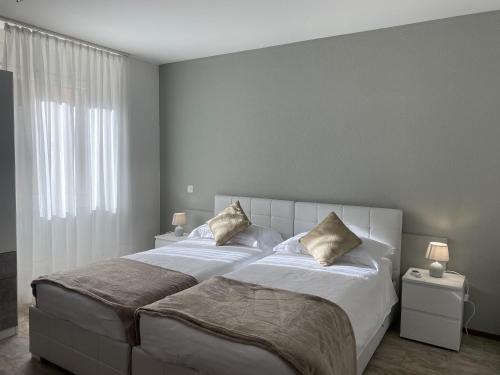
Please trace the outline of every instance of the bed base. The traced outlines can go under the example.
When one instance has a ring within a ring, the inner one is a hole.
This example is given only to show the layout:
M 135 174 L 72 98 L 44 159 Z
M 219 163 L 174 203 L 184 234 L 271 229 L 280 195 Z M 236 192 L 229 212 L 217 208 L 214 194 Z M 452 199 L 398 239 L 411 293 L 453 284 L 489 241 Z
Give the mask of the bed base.
M 144 374 L 153 375 L 201 375 L 205 374 L 203 370 L 184 367 L 177 365 L 168 363 L 151 355 L 143 350 L 141 346 L 136 346 L 132 348 L 132 375 L 140 375 Z M 375 351 L 379 345 L 391 323 L 397 309 L 395 306 L 360 354 L 357 359 L 357 374 L 362 375 Z
M 153 375 L 200 375 L 204 373 L 202 371 L 185 367 L 182 367 L 165 362 L 153 357 L 140 348 L 140 346 L 135 346 L 132 351 L 132 375 L 140 375 L 144 374 Z
M 361 375 L 364 371 L 383 338 L 388 329 L 393 321 L 393 317 L 396 316 L 398 309 L 398 305 L 395 305 L 390 313 L 365 347 L 360 354 L 357 359 L 357 371 L 358 375 Z
M 77 375 L 128 375 L 131 347 L 128 343 L 112 339 L 84 329 L 67 320 L 63 320 L 45 312 L 34 306 L 29 307 L 29 323 L 30 351 L 34 358 L 44 359 Z
M 68 321 L 57 318 L 32 305 L 29 309 L 29 317 L 30 351 L 34 359 L 46 360 L 59 366 L 77 375 L 127 375 L 130 358 L 130 353 L 132 349 L 132 375 L 150 374 L 155 375 L 201 375 L 202 371 L 170 364 L 150 355 L 139 346 L 131 348 L 127 343 L 111 339 L 84 329 Z M 360 354 L 357 361 L 358 374 L 362 374 L 389 327 L 395 314 L 395 308 L 384 322 L 371 339 Z

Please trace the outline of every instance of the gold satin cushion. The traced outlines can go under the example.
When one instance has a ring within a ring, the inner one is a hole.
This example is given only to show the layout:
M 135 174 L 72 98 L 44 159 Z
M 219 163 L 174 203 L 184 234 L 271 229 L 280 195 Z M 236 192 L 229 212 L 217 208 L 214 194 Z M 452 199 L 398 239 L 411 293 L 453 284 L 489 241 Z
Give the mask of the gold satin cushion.
M 331 212 L 326 218 L 303 237 L 299 241 L 304 247 L 321 265 L 326 266 L 332 265 L 336 259 L 340 257 L 352 249 L 360 245 L 362 241 L 352 232 L 346 226 L 334 212 Z
M 249 227 L 251 223 L 241 207 L 239 201 L 236 201 L 226 208 L 213 218 L 206 222 L 207 223 L 214 236 L 217 246 L 223 245 L 233 237 L 233 236 Z

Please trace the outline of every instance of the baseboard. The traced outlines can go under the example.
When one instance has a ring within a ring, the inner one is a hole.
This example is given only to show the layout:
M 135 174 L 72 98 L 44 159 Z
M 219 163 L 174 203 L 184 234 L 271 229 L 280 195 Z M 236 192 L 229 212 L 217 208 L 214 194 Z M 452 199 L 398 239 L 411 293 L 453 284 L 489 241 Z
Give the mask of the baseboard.
M 487 338 L 498 341 L 500 341 L 500 335 L 490 333 L 472 329 L 468 329 L 469 334 L 472 335 Z M 464 331 L 465 333 L 465 328 Z

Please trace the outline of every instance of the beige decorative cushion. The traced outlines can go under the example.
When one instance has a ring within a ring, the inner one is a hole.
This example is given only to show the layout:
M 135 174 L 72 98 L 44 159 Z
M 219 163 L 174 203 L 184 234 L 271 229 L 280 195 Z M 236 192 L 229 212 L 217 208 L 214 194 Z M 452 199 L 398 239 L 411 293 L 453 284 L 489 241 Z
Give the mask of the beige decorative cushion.
M 331 212 L 326 218 L 303 237 L 299 241 L 312 256 L 323 266 L 328 266 L 334 263 L 336 259 L 361 244 L 361 240 L 351 231 L 346 226 L 334 212 Z
M 239 201 L 236 201 L 207 222 L 208 225 L 214 236 L 217 246 L 223 245 L 233 237 L 233 236 L 249 227 L 251 223 L 241 207 Z

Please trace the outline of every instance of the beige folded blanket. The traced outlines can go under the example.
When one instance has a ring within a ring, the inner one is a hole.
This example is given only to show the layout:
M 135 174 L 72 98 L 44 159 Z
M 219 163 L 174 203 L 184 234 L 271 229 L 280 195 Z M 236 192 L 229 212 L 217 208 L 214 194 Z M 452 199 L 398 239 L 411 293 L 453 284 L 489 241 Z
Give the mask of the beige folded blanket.
M 116 312 L 123 324 L 128 342 L 132 345 L 138 344 L 138 337 L 134 320 L 134 313 L 137 308 L 151 303 L 169 295 L 173 294 L 197 284 L 197 280 L 189 275 L 140 262 L 123 258 L 116 258 L 94 263 L 70 271 L 55 273 L 33 280 L 31 284 L 34 296 L 36 297 L 36 285 L 41 284 L 52 284 L 86 296 L 110 306 Z
M 221 277 L 214 277 L 191 288 L 138 309 L 136 313 L 139 317 L 143 314 L 172 318 L 235 342 L 259 346 L 279 356 L 301 375 L 345 375 L 356 374 L 356 350 L 354 334 L 347 314 L 336 304 L 319 297 L 255 285 Z

